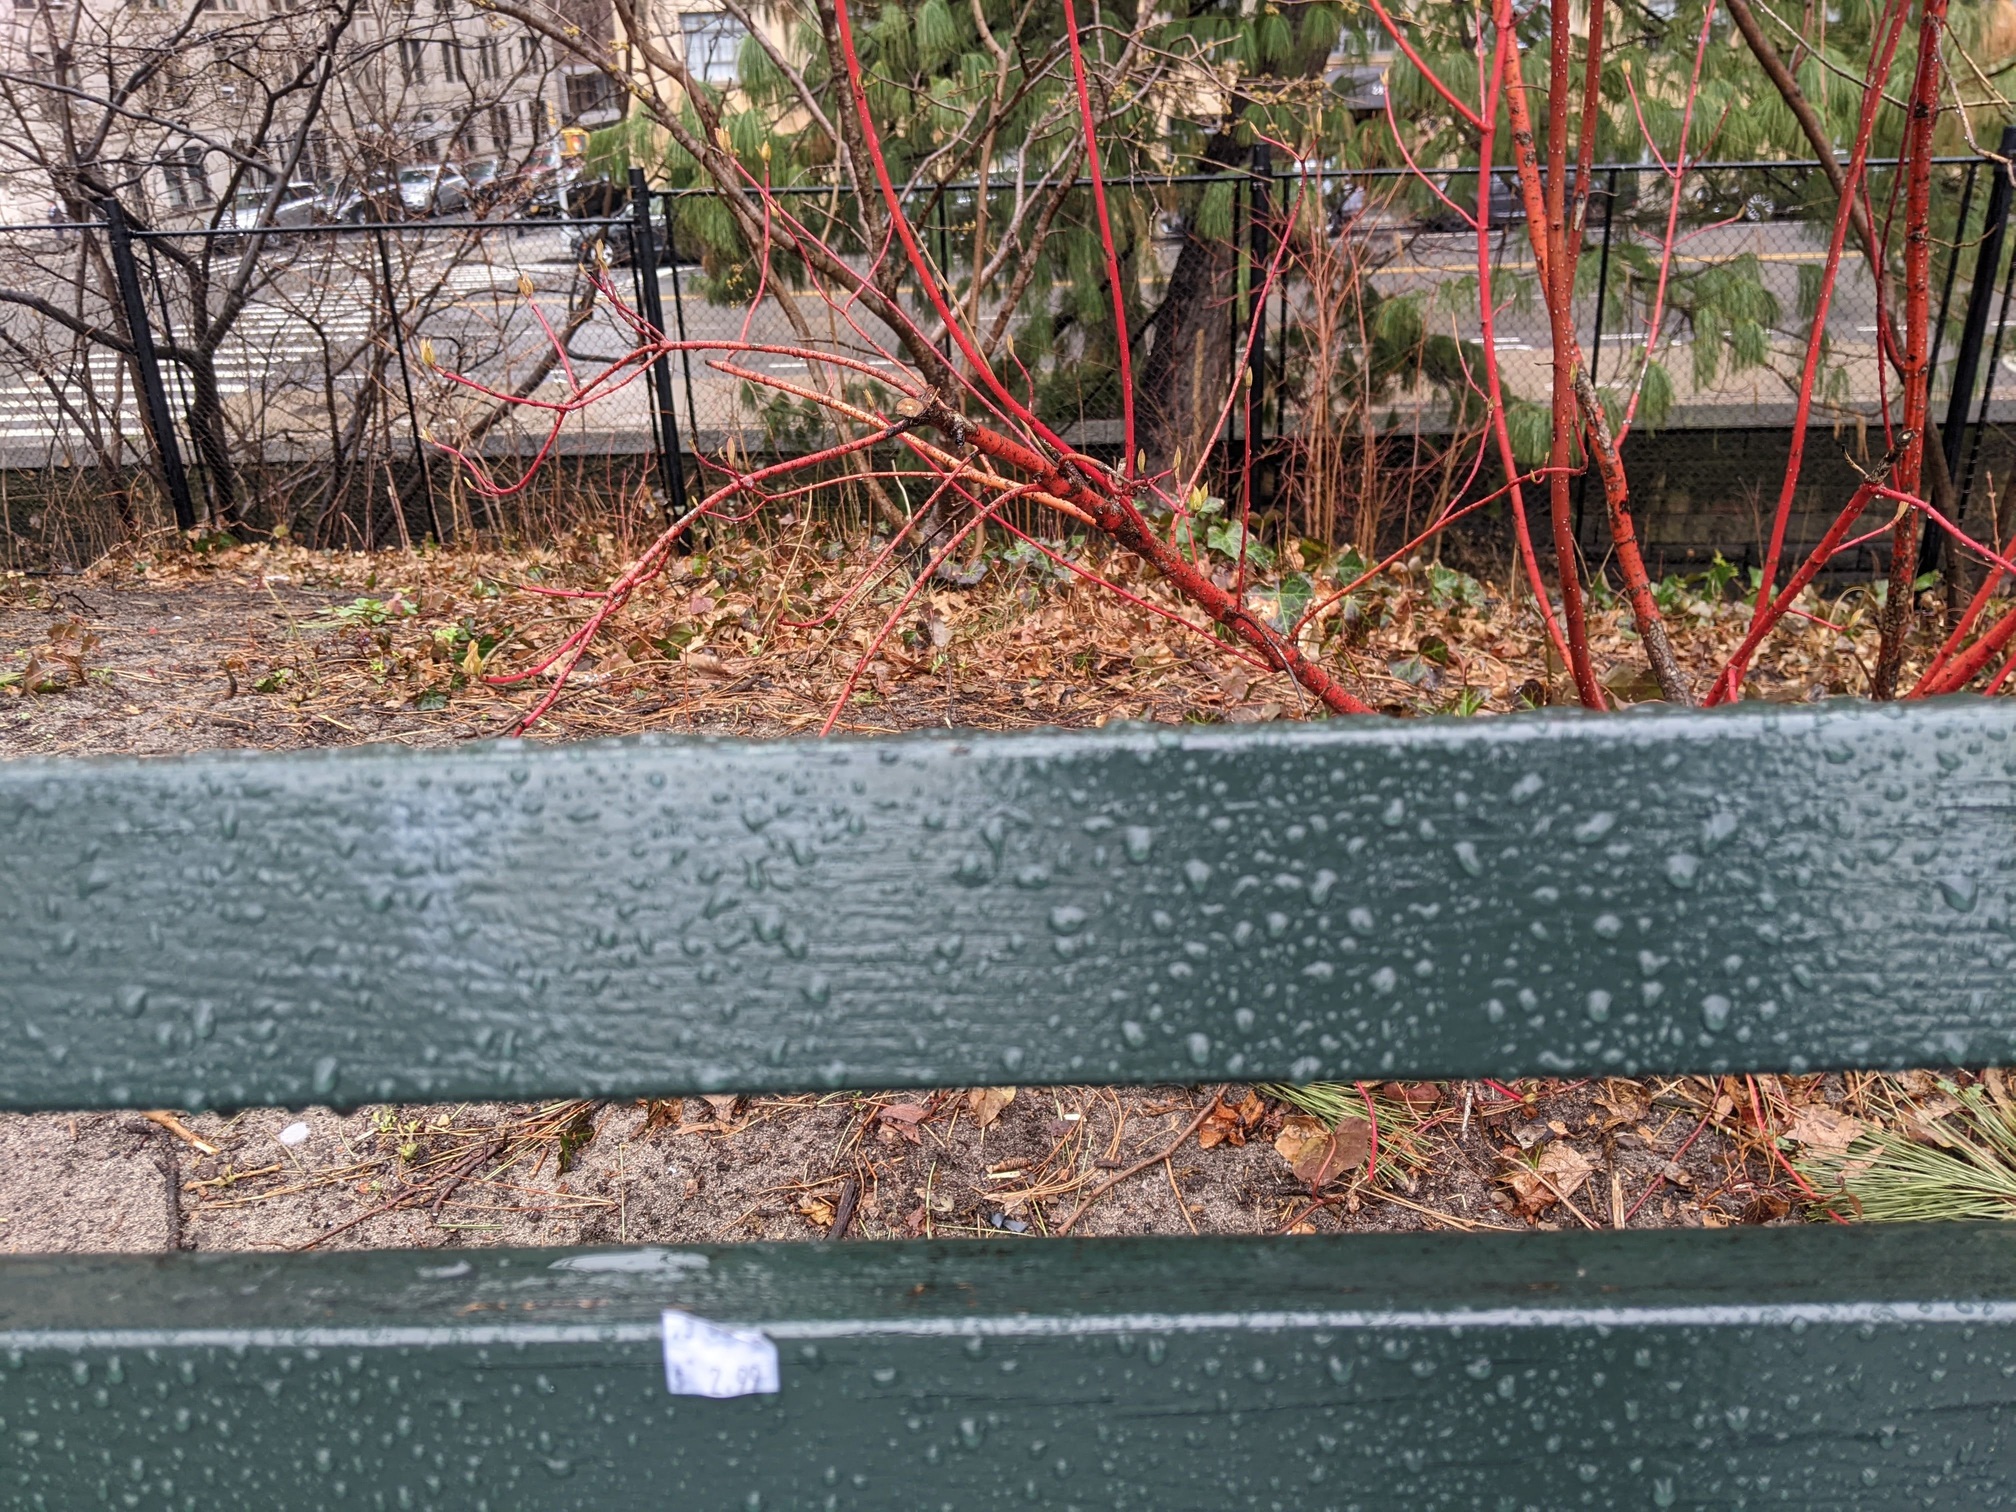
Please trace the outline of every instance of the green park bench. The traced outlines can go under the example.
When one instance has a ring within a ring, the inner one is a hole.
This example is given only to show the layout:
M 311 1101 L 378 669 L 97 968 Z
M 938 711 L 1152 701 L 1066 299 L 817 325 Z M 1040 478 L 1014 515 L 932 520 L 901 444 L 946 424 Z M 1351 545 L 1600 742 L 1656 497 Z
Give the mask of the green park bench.
M 1734 711 L 757 744 L 676 740 L 0 764 L 0 1107 L 230 1106 L 990 1084 L 1787 1071 L 2016 1061 L 2016 708 L 1956 699 L 1923 706 L 1746 706 Z M 897 1243 L 0 1258 L 0 1508 L 232 1509 L 1337 1508 L 2000 1507 L 2016 1502 L 2016 1223 L 1587 1233 Z

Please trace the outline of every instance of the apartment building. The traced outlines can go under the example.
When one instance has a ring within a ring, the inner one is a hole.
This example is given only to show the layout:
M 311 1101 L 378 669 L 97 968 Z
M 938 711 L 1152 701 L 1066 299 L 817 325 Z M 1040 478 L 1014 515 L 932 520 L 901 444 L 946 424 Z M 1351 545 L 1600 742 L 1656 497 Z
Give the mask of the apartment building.
M 63 218 L 106 191 L 166 222 L 202 218 L 232 191 L 256 188 L 280 175 L 325 189 L 381 178 L 403 167 L 449 163 L 504 173 L 552 158 L 559 129 L 617 119 L 623 99 L 606 75 L 514 21 L 477 10 L 466 0 L 14 0 L 0 16 L 0 217 L 9 222 Z M 562 0 L 555 10 L 592 39 L 610 38 L 608 0 Z

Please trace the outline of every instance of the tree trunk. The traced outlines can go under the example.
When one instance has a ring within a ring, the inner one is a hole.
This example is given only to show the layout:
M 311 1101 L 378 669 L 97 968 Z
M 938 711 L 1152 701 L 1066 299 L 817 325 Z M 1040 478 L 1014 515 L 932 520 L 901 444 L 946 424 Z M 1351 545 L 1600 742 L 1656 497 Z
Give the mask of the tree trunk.
M 1136 371 L 1138 441 L 1147 458 L 1146 475 L 1152 476 L 1172 468 L 1179 458 L 1186 466 L 1194 463 L 1211 431 L 1233 375 L 1233 287 L 1238 255 L 1233 240 L 1203 239 L 1193 221 L 1186 221 L 1182 246 L 1160 305 L 1144 322 L 1138 338 L 1147 346 Z M 1213 134 L 1195 171 L 1213 172 L 1231 165 L 1242 152 L 1228 130 Z
M 191 386 L 188 420 L 191 436 L 205 472 L 214 524 L 223 529 L 236 529 L 243 524 L 213 354 L 207 350 L 199 350 L 187 364 Z

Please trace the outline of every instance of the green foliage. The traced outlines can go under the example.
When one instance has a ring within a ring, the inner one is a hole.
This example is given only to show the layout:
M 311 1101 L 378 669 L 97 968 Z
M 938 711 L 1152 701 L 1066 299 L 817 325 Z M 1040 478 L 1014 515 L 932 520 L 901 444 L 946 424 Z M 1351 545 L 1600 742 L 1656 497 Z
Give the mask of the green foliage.
M 942 0 L 926 0 L 916 11 L 915 33 L 919 65 L 927 72 L 938 70 L 959 52 L 961 39 L 949 6 Z
M 1235 195 L 1232 184 L 1220 182 L 1207 185 L 1199 197 L 1194 217 L 1194 226 L 1198 236 L 1209 241 L 1229 240 L 1233 232 Z
M 999 248 L 1015 184 L 1080 163 L 1077 119 L 1057 0 L 869 0 L 854 12 L 869 102 L 893 177 L 914 187 L 913 209 L 961 304 L 973 294 L 977 208 L 957 192 L 934 200 L 938 184 L 969 181 L 984 165 L 996 190 L 987 207 L 987 252 Z M 1331 56 L 1386 59 L 1392 46 L 1373 14 L 1357 4 L 1174 0 L 1150 11 L 1138 57 L 1165 71 L 1172 58 L 1203 59 L 1229 86 L 1224 98 L 1145 86 L 1150 64 L 1101 104 L 1116 111 L 1098 146 L 1109 178 L 1238 163 L 1261 133 L 1308 148 L 1330 168 L 1393 168 L 1401 163 L 1383 112 L 1355 112 L 1323 80 Z M 1754 256 L 1721 263 L 1658 256 L 1669 201 L 1665 177 L 1646 172 L 1636 202 L 1620 201 L 1603 317 L 1606 332 L 1643 330 L 1663 280 L 1666 336 L 1680 326 L 1695 387 L 1768 371 L 1788 317 Z M 1004 369 L 1024 371 L 1039 411 L 1055 422 L 1112 417 L 1120 411 L 1112 290 L 1089 193 L 1071 193 L 1044 245 L 1018 251 L 983 293 L 996 295 L 1027 272 Z M 1445 398 L 1452 424 L 1473 425 L 1484 413 L 1476 276 L 1457 272 L 1397 296 L 1368 281 L 1357 285 L 1367 340 L 1334 344 L 1324 371 L 1339 413 L 1427 390 Z M 1599 160 L 1644 160 L 1643 129 L 1668 161 L 1681 146 L 1682 107 L 1708 0 L 1675 0 L 1671 5 L 1612 7 L 1595 151 Z M 837 151 L 782 70 L 752 38 L 738 57 L 738 85 L 719 102 L 730 148 L 750 171 L 783 185 L 833 182 Z M 1243 225 L 1241 188 L 1180 183 L 1113 197 L 1116 249 L 1129 327 L 1146 332 L 1167 284 L 1168 246 L 1154 240 L 1158 213 L 1203 244 L 1226 244 Z M 1808 148 L 1751 57 L 1718 14 L 1704 55 L 1688 153 L 1803 159 Z M 1850 140 L 1859 91 L 1836 74 L 1860 75 L 1878 8 L 1869 0 L 1812 14 L 1803 49 L 1778 36 L 1838 143 Z M 1476 199 L 1475 134 L 1409 64 L 1394 62 L 1386 81 L 1410 149 L 1459 204 Z M 1750 214 L 1806 215 L 1823 241 L 1832 192 L 1819 174 L 1693 175 L 1680 204 L 1687 225 Z M 682 201 L 681 229 L 706 255 L 701 291 L 723 300 L 747 299 L 755 287 L 752 252 L 717 201 Z M 1613 420 L 1634 392 L 1638 425 L 1653 429 L 1671 421 L 1676 345 L 1602 351 Z M 1429 64 L 1463 89 L 1475 75 L 1473 20 L 1462 8 L 1399 0 L 1394 8 Z M 697 164 L 635 115 L 593 137 L 590 167 L 613 173 L 637 161 L 671 187 L 698 183 Z M 843 75 L 809 15 L 800 15 L 781 44 L 832 120 L 851 112 Z M 1543 404 L 1503 395 L 1516 459 L 1529 467 L 1547 457 L 1552 420 Z M 1501 267 L 1493 297 L 1530 318 L 1541 302 L 1532 276 Z M 1117 55 L 1114 13 L 1080 11 L 1095 72 Z M 844 253 L 865 253 L 858 205 L 844 204 L 829 238 Z M 1283 372 L 1291 386 L 1310 382 L 1306 332 L 1291 327 Z M 1549 13 L 1537 5 L 1518 11 L 1521 42 L 1543 56 Z M 1989 7 L 1960 6 L 1951 21 L 1957 45 L 1977 45 Z M 1262 548 L 1211 525 L 1199 549 L 1254 557 Z M 1884 106 L 1872 151 L 1891 155 L 1901 139 L 1902 111 Z M 1399 184 L 1396 208 L 1447 216 L 1424 185 Z M 1797 267 L 1797 318 L 1814 309 L 1821 269 L 1808 262 Z M 802 418 L 767 401 L 762 422 L 770 439 L 794 434 Z M 1225 300 L 1251 268 L 1222 255 L 1213 298 Z M 1846 373 L 1831 361 L 1818 386 L 1823 402 L 1846 399 Z M 788 253 L 774 249 L 776 279 L 790 285 L 805 276 Z M 1599 259 L 1583 257 L 1577 285 L 1592 297 Z M 1499 118 L 1496 162 L 1511 161 L 1509 119 Z M 1958 195 L 1935 192 L 1935 218 L 1955 215 Z M 1909 77 L 1915 40 L 1907 37 L 1895 76 Z M 1887 203 L 1889 179 L 1871 180 L 1872 202 Z M 1137 369 L 1160 333 L 1136 338 Z M 1328 207 L 1317 202 L 1304 225 L 1326 226 Z M 1948 245 L 1965 229 L 1941 223 L 1934 231 Z M 1942 123 L 1940 151 L 1953 150 L 1953 126 Z M 685 127 L 707 135 L 689 102 Z M 1504 236 L 1515 251 L 1526 233 L 1515 225 Z
M 1439 611 L 1459 607 L 1482 610 L 1485 603 L 1485 588 L 1476 579 L 1456 569 L 1437 563 L 1430 563 L 1426 570 L 1430 601 Z
M 1660 428 L 1670 418 L 1675 398 L 1672 381 L 1663 364 L 1657 361 L 1648 361 L 1645 365 L 1639 393 L 1638 420 L 1648 430 Z
M 1274 552 L 1254 536 L 1249 522 L 1231 520 L 1211 528 L 1206 534 L 1206 542 L 1210 549 L 1235 563 L 1244 558 L 1246 565 L 1256 572 L 1267 572 L 1274 563 Z
M 1670 617 L 1686 614 L 1701 620 L 1712 619 L 1719 608 L 1728 601 L 1729 587 L 1738 579 L 1739 567 L 1728 561 L 1718 552 L 1707 569 L 1692 575 L 1669 574 L 1652 585 L 1653 598 L 1663 614 Z
M 361 596 L 344 605 L 333 606 L 325 616 L 310 623 L 322 628 L 365 628 L 381 626 L 390 621 L 416 616 L 417 608 L 402 594 L 395 591 L 389 599 Z
M 1506 404 L 1506 422 L 1515 458 L 1523 466 L 1534 466 L 1546 462 L 1550 454 L 1552 437 L 1552 413 L 1550 408 L 1539 403 L 1511 397 Z
M 1194 559 L 1200 555 L 1197 532 L 1201 526 L 1203 549 L 1237 563 L 1243 557 L 1250 570 L 1263 573 L 1270 569 L 1275 559 L 1274 551 L 1256 538 L 1247 522 L 1227 517 L 1224 499 L 1200 495 L 1192 496 L 1187 517 L 1181 517 L 1175 522 L 1174 535 L 1177 546 Z
M 1289 634 L 1314 598 L 1314 584 L 1307 574 L 1299 572 L 1283 574 L 1279 583 L 1271 591 L 1253 596 L 1269 623 L 1278 633 Z

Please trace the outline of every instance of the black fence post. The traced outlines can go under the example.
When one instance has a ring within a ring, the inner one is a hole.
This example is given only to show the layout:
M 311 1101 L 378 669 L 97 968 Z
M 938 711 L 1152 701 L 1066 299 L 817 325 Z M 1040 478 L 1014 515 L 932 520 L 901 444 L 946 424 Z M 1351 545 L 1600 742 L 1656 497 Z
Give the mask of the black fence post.
M 679 248 L 675 215 L 678 195 L 667 192 L 665 208 L 665 239 L 669 272 L 672 284 L 674 315 L 678 339 L 683 343 L 688 339 L 685 318 L 679 266 Z M 690 352 L 681 345 L 680 362 L 688 408 L 688 434 L 692 435 L 697 458 L 700 445 L 696 406 L 693 392 Z
M 102 202 L 110 253 L 153 442 L 178 529 L 189 532 L 196 522 L 188 481 L 171 416 L 143 296 L 128 223 L 117 200 L 109 197 Z
M 1596 302 L 1587 370 L 1592 388 L 1599 375 L 1615 206 L 1618 190 L 1618 169 L 1612 168 L 1608 173 L 1604 195 L 1605 211 L 1599 257 Z M 1577 480 L 1574 527 L 1577 542 L 1582 540 L 1586 494 L 1589 484 L 1589 464 L 1585 455 L 1583 471 Z
M 656 244 L 650 212 L 650 193 L 642 168 L 633 166 L 629 171 L 633 219 L 632 260 L 639 271 L 643 318 L 662 341 L 665 333 L 662 297 L 658 279 Z M 682 452 L 668 357 L 662 353 L 650 365 L 651 384 L 661 437 L 660 464 L 668 511 L 676 517 L 685 513 L 687 508 Z
M 956 282 L 952 273 L 949 250 L 949 235 L 947 197 L 950 186 L 941 184 L 936 195 L 935 214 L 935 234 L 939 277 L 948 295 L 948 301 L 956 301 Z M 952 367 L 955 347 L 950 325 L 940 346 L 948 368 Z
M 416 469 L 424 488 L 429 524 L 436 542 L 444 542 L 446 538 L 436 512 L 432 475 L 426 459 L 405 347 L 403 324 L 400 317 L 387 239 L 382 229 L 374 232 L 385 292 L 388 327 L 393 342 L 409 419 L 409 431 Z
M 1987 419 L 1995 387 L 1998 367 L 2012 299 L 2012 293 L 2016 293 L 2016 259 L 2011 259 L 2004 274 L 1994 337 L 1990 349 L 1978 412 L 1972 429 L 1965 466 L 1956 490 L 1956 507 L 1962 510 L 1971 492 L 1972 481 L 1987 426 Z
M 1251 207 L 1248 224 L 1251 339 L 1250 354 L 1253 415 L 1259 419 L 1259 434 L 1254 439 L 1264 441 L 1268 375 L 1266 273 L 1272 258 L 1272 203 L 1273 173 L 1271 145 L 1264 141 L 1254 144 L 1251 162 Z
M 1927 370 L 1929 384 L 1936 377 L 1941 355 L 1952 295 L 1981 163 L 1977 161 L 1967 166 L 1953 240 L 1942 284 L 1938 313 L 1931 329 L 1931 342 Z
M 1276 323 L 1278 331 L 1274 373 L 1275 422 L 1274 433 L 1278 438 L 1286 435 L 1285 406 L 1289 385 L 1286 380 L 1290 363 L 1290 340 L 1289 267 L 1284 259 L 1277 291 Z M 1283 234 L 1293 225 L 1297 213 L 1299 185 L 1291 173 L 1277 172 L 1276 179 Z M 1324 211 L 1319 178 L 1316 199 L 1319 224 Z
M 1987 331 L 1990 307 L 2000 266 L 2011 207 L 2012 189 L 2008 167 L 1999 162 L 1990 164 L 1991 184 L 1985 210 L 1983 231 L 1964 319 L 1941 439 L 1949 476 L 1959 476 L 1962 443 Z M 1972 480 L 1973 454 L 1978 452 L 1978 438 L 1969 456 L 1966 477 L 1956 489 L 1955 509 L 1963 519 Z M 2016 126 L 2004 127 L 1999 150 L 2006 156 L 2016 153 Z M 1985 426 L 1988 394 L 1993 393 L 1993 356 L 1982 403 L 1981 422 Z M 2003 322 L 2007 319 L 2008 295 L 2005 288 L 2001 321 L 1997 322 L 1995 349 L 1999 356 Z

